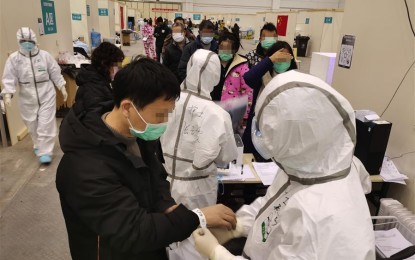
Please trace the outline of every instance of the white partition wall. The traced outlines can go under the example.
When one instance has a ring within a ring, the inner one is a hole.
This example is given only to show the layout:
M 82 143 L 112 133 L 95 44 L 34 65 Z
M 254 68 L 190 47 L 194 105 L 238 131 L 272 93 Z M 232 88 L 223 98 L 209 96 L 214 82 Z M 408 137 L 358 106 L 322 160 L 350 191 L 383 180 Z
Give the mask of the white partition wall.
M 334 11 L 330 12 L 326 12 L 324 17 L 332 17 L 332 23 L 325 23 L 323 26 L 320 48 L 320 52 L 338 52 L 339 48 L 339 44 L 341 39 L 341 34 L 340 36 L 343 19 L 343 11 Z
M 378 113 L 382 119 L 392 122 L 392 127 L 386 154 L 391 157 L 400 157 L 393 160 L 399 171 L 404 174 L 408 175 L 407 185 L 392 184 L 389 196 L 397 199 L 412 211 L 415 212 L 415 153 L 407 153 L 415 151 L 415 65 L 409 70 L 415 59 L 415 39 L 410 27 L 404 1 L 377 0 L 345 0 L 345 6 L 341 34 L 355 35 L 355 40 L 351 68 L 347 69 L 336 66 L 332 85 L 343 94 L 351 103 L 354 109 L 369 109 Z M 414 15 L 415 5 L 413 0 L 408 2 L 410 14 Z M 404 80 L 405 73 L 409 73 Z M 402 80 L 399 90 L 397 89 Z M 390 102 L 389 108 L 385 110 Z
M 90 34 L 92 30 L 94 30 L 98 32 L 100 31 L 99 17 L 98 12 L 98 1 L 96 0 L 86 0 L 87 8 L 87 18 L 88 34 L 88 38 L 91 43 L 91 39 Z M 88 11 L 89 8 L 89 12 Z
M 76 1 L 70 1 L 71 20 L 72 30 L 72 39 L 78 38 L 79 37 L 83 37 L 85 42 L 89 45 L 90 44 L 88 29 L 87 5 L 87 0 L 78 0 Z

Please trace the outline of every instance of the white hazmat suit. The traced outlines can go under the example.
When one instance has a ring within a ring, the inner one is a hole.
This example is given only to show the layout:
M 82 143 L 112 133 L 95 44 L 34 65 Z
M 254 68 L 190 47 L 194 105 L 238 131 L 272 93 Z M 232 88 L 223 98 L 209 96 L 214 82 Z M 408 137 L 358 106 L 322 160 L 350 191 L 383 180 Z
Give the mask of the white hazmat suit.
M 177 203 L 181 203 L 191 209 L 207 207 L 216 204 L 217 198 L 217 165 L 223 166 L 237 158 L 237 149 L 229 113 L 213 102 L 209 96 L 214 86 L 218 84 L 220 76 L 220 62 L 217 54 L 206 50 L 197 50 L 190 59 L 187 66 L 187 77 L 181 85 L 182 91 L 180 98 L 176 103 L 175 110 L 169 120 L 167 129 L 161 139 L 165 162 L 165 167 L 169 175 L 169 180 L 171 184 L 171 194 Z M 189 240 L 185 240 L 175 251 L 170 252 L 170 259 L 196 259 L 200 257 Z
M 204 235 L 198 234 L 199 230 L 193 233 L 198 250 L 212 259 L 226 260 L 231 259 L 345 259 L 375 259 L 374 235 L 369 210 L 364 194 L 370 191 L 371 185 L 366 171 L 360 161 L 353 156 L 355 144 L 355 118 L 353 109 L 347 100 L 323 81 L 313 76 L 295 71 L 291 71 L 276 76 L 265 88 L 258 99 L 253 122 L 252 140 L 255 146 L 264 158 L 271 158 L 282 168 L 264 197 L 259 198 L 250 205 L 243 206 L 237 213 L 238 225 L 242 227 L 239 232 L 233 231 L 233 236 L 248 236 L 243 252 L 243 256 L 234 256 L 221 246 L 207 229 Z
M 56 125 L 56 95 L 55 86 L 61 91 L 66 101 L 67 94 L 65 88 L 66 83 L 61 73 L 61 69 L 53 57 L 47 52 L 39 49 L 35 46 L 29 51 L 22 46 L 22 42 L 28 42 L 37 43 L 36 35 L 30 28 L 24 27 L 17 30 L 17 40 L 20 47 L 19 50 L 11 54 L 7 60 L 5 66 L 2 80 L 4 88 L 1 93 L 9 103 L 11 97 L 16 91 L 16 86 L 19 85 L 19 105 L 21 116 L 33 141 L 35 150 L 41 162 L 48 163 L 47 156 L 51 159 L 57 130 Z M 46 161 L 42 160 L 46 157 Z

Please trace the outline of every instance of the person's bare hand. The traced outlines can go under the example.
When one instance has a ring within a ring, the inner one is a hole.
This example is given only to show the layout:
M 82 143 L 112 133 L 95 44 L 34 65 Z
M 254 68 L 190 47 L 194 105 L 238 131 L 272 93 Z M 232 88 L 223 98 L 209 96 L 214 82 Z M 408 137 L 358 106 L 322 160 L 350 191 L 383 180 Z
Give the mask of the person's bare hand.
M 273 63 L 278 62 L 285 62 L 289 61 L 293 58 L 291 54 L 283 51 L 286 49 L 281 49 L 279 50 L 269 57 L 270 59 Z
M 208 227 L 214 227 L 225 228 L 229 230 L 234 229 L 235 229 L 236 225 L 236 217 L 234 212 L 229 208 L 221 204 L 216 204 L 218 205 L 215 205 L 203 208 L 201 210 L 205 216 Z
M 167 214 L 171 212 L 178 207 L 178 205 L 174 205 L 170 207 L 165 210 L 166 215 Z

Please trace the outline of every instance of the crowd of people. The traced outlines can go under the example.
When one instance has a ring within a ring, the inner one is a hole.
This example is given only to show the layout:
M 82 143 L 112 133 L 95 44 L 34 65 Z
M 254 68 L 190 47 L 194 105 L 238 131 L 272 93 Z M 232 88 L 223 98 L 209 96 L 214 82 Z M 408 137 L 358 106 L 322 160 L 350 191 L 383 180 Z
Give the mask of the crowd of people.
M 57 170 L 56 183 L 67 228 L 71 255 L 75 259 L 143 259 L 374 259 L 374 235 L 365 195 L 370 189 L 370 183 L 363 181 L 368 174 L 358 159 L 353 156 L 356 139 L 354 111 L 348 101 L 325 82 L 313 76 L 298 72 L 292 49 L 287 42 L 278 40 L 275 24 L 267 23 L 261 28 L 258 46 L 245 56 L 238 53 L 241 46 L 237 24 L 230 31 L 204 19 L 198 26 L 198 36 L 192 34 L 192 21 L 177 17 L 171 27 L 162 17 L 158 17 L 154 28 L 152 19 L 145 19 L 142 30 L 145 54 L 138 56 L 125 66 L 120 66 L 126 55 L 112 43 L 103 43 L 93 51 L 90 66 L 81 69 L 77 77 L 78 90 L 75 103 L 60 126 L 59 139 L 63 155 Z M 21 114 L 27 125 L 41 163 L 50 163 L 56 128 L 53 83 L 65 95 L 65 82 L 56 63 L 47 53 L 37 49 L 35 33 L 28 28 L 22 28 L 17 33 L 20 50 L 9 57 L 3 77 L 4 88 L 2 94 L 9 105 L 17 83 L 31 85 L 36 92 L 20 87 Z M 237 159 L 237 149 L 230 115 L 215 102 L 246 98 L 247 106 L 239 127 L 243 130 L 244 153 L 253 153 L 256 161 L 273 161 L 280 167 L 279 173 L 265 195 L 235 212 L 225 205 L 217 204 L 217 168 Z M 237 257 L 221 245 L 237 237 L 247 237 Z M 47 71 L 38 70 L 32 77 L 27 76 L 31 59 L 38 54 Z M 46 162 L 42 159 L 46 154 L 50 157 Z

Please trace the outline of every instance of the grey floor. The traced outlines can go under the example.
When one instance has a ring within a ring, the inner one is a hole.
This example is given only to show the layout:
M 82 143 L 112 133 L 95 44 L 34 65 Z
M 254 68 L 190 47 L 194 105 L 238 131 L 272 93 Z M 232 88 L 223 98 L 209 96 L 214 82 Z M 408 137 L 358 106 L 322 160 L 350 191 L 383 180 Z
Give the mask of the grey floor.
M 57 139 L 55 148 L 54 161 L 48 166 L 41 166 L 33 152 L 30 137 L 26 136 L 22 141 L 12 147 L 0 148 L 0 260 L 22 260 L 26 259 L 39 260 L 57 259 L 61 260 L 70 259 L 66 229 L 60 206 L 58 193 L 55 187 L 55 178 L 56 170 L 63 153 L 62 153 Z M 129 47 L 123 45 L 122 49 L 128 57 L 143 53 L 142 40 Z M 244 47 L 240 52 L 244 54 L 255 47 L 251 41 L 243 40 L 242 43 Z M 310 58 L 301 58 L 301 71 L 308 72 L 310 64 Z

